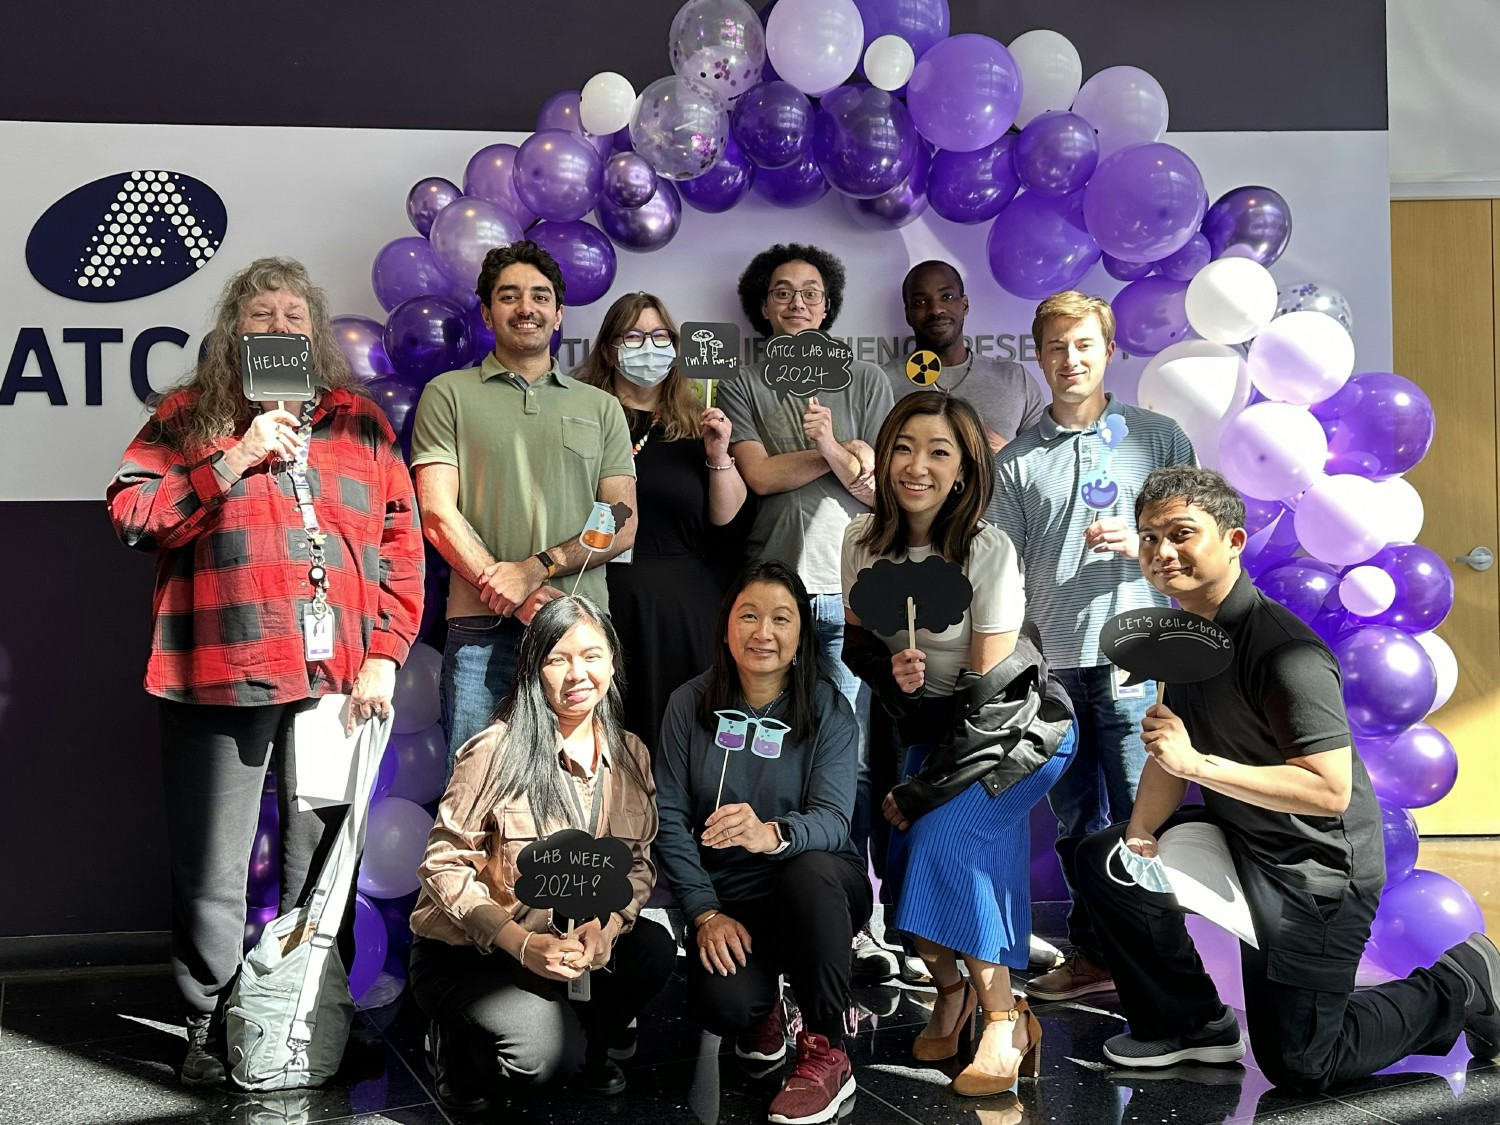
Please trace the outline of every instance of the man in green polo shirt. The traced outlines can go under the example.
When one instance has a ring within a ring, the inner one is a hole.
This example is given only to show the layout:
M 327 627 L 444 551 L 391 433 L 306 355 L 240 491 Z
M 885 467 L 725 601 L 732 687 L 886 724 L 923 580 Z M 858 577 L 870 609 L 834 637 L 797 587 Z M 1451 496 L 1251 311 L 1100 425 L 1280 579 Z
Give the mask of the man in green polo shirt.
M 536 607 L 556 593 L 546 584 L 585 569 L 577 590 L 607 607 L 607 591 L 601 564 L 634 544 L 635 515 L 618 528 L 611 547 L 592 553 L 578 540 L 595 500 L 635 507 L 635 479 L 626 419 L 615 397 L 562 374 L 548 347 L 561 320 L 565 283 L 554 258 L 530 240 L 489 251 L 476 284 L 485 323 L 495 334 L 495 349 L 480 366 L 438 375 L 424 389 L 413 426 L 412 460 L 424 534 L 452 568 L 447 608 L 448 632 L 441 673 L 442 720 L 448 738 L 450 767 L 459 747 L 489 724 L 513 677 L 522 634 Z

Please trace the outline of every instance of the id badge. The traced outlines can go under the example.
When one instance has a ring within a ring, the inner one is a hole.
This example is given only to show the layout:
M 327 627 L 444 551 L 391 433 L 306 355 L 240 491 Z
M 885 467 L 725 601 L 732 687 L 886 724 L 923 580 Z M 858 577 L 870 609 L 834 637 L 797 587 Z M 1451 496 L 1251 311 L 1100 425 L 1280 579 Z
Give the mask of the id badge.
M 590 972 L 585 972 L 568 982 L 568 999 L 571 1001 L 586 1002 L 591 1000 L 591 976 Z
M 1147 685 L 1145 681 L 1132 685 L 1124 683 L 1131 675 L 1125 668 L 1113 668 L 1111 676 L 1112 697 L 1118 701 L 1145 699 Z
M 610 560 L 610 565 L 618 564 L 627 565 L 633 563 L 633 547 L 616 556 Z
M 334 610 L 330 606 L 320 615 L 315 614 L 313 607 L 310 603 L 304 610 L 303 621 L 305 656 L 308 663 L 330 659 L 333 654 L 334 632 Z

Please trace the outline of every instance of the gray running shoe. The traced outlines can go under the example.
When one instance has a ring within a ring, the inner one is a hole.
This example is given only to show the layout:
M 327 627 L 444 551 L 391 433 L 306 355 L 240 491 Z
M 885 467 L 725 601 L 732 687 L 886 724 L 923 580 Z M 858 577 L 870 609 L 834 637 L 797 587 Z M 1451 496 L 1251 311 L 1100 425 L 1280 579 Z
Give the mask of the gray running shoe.
M 1106 1057 L 1116 1065 L 1132 1068 L 1167 1067 L 1183 1062 L 1224 1063 L 1237 1061 L 1244 1056 L 1246 1049 L 1234 1011 L 1225 1007 L 1221 1016 L 1193 1034 L 1174 1038 L 1151 1040 L 1140 1039 L 1128 1034 L 1114 1036 L 1105 1042 L 1103 1050 Z

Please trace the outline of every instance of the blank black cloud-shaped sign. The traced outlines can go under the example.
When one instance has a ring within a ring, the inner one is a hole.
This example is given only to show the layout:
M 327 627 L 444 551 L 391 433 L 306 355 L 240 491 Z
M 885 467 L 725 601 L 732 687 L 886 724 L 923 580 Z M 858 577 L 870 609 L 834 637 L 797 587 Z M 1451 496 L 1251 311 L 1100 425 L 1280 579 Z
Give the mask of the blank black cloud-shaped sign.
M 627 843 L 612 837 L 596 838 L 580 829 L 566 829 L 527 845 L 518 855 L 515 891 L 520 901 L 535 909 L 549 909 L 577 924 L 596 918 L 602 919 L 630 904 L 634 893 L 628 877 L 634 860 Z
M 864 627 L 886 636 L 903 633 L 907 627 L 907 597 L 915 601 L 917 627 L 937 634 L 960 623 L 972 600 L 973 590 L 960 565 L 935 555 L 916 562 L 881 559 L 861 571 L 850 593 L 850 606 Z

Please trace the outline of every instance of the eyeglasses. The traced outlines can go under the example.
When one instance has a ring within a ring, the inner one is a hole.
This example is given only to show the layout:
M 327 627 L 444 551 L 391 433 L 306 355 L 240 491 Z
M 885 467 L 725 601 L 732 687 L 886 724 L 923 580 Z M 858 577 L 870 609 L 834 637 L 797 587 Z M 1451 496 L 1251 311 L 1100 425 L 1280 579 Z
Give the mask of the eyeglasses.
M 821 306 L 824 302 L 826 294 L 823 290 L 817 288 L 795 289 L 778 287 L 769 291 L 768 297 L 777 304 L 790 304 L 795 296 L 800 295 L 805 305 L 809 307 Z
M 622 346 L 631 349 L 638 349 L 644 346 L 647 339 L 657 346 L 662 347 L 675 345 L 675 341 L 671 333 L 665 329 L 659 329 L 648 333 L 632 330 L 623 333 L 619 338 Z

